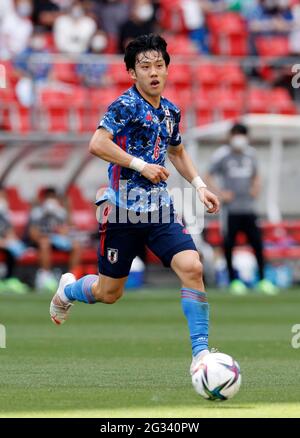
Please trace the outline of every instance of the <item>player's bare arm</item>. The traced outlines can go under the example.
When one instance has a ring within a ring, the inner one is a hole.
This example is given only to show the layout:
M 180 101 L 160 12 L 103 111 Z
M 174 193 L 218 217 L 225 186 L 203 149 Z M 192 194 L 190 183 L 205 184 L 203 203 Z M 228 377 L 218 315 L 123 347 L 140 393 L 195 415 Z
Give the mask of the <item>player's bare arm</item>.
M 169 146 L 168 151 L 168 155 L 170 160 L 179 173 L 189 182 L 191 183 L 197 178 L 198 174 L 190 157 L 186 151 L 183 144 L 178 145 L 180 146 Z M 207 208 L 207 212 L 212 213 L 217 213 L 219 210 L 219 201 L 216 195 L 211 192 L 203 185 L 202 187 L 198 187 L 197 190 L 200 199 L 204 204 Z
M 141 173 L 146 178 L 155 184 L 167 180 L 169 173 L 163 166 L 147 163 L 144 161 L 134 157 L 123 150 L 115 143 L 114 143 L 112 134 L 103 128 L 101 128 L 96 130 L 89 144 L 89 152 L 98 157 L 108 162 L 111 162 L 119 165 L 123 167 L 131 168 Z

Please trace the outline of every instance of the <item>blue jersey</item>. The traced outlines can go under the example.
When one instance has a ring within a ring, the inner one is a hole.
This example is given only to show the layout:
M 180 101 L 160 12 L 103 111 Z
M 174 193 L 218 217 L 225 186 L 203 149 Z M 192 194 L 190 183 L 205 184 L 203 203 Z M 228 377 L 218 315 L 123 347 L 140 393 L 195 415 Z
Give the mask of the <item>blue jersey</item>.
M 164 166 L 168 145 L 177 146 L 182 142 L 179 130 L 180 110 L 172 103 L 162 96 L 159 108 L 155 108 L 143 98 L 135 86 L 133 86 L 111 104 L 98 126 L 104 128 L 113 135 L 113 141 L 132 156 L 142 159 L 148 163 Z M 156 185 L 134 170 L 111 163 L 108 170 L 109 178 L 109 186 L 102 198 L 98 200 L 97 205 L 106 199 L 123 208 L 144 212 L 156 210 L 160 207 L 171 205 L 171 200 L 167 189 L 166 182 L 162 181 Z

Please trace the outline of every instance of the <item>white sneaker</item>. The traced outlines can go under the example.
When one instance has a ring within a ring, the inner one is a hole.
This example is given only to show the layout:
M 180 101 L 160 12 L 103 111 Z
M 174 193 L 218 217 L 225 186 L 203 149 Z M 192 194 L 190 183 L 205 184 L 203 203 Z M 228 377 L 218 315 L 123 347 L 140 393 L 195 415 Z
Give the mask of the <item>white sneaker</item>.
M 218 350 L 214 348 L 213 347 L 210 351 L 208 350 L 204 350 L 199 353 L 195 356 L 193 356 L 190 368 L 190 375 L 193 376 L 193 375 L 199 368 L 204 357 L 208 354 L 212 353 L 216 353 Z
M 62 274 L 59 284 L 58 288 L 50 303 L 50 317 L 54 324 L 58 325 L 62 324 L 66 321 L 68 314 L 70 310 L 73 305 L 70 301 L 66 301 L 62 298 L 66 298 L 64 291 L 64 289 L 67 285 L 72 283 L 76 281 L 76 279 L 74 275 L 70 273 Z

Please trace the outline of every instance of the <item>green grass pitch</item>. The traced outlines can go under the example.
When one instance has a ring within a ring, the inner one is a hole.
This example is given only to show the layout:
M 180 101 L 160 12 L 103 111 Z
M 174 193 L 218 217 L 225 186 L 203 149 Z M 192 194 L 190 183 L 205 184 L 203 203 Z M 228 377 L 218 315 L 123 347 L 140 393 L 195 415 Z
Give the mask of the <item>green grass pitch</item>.
M 7 334 L 7 348 L 0 348 L 0 417 L 99 417 L 103 418 L 124 417 L 294 417 L 300 417 L 300 350 L 291 347 L 292 326 L 300 323 L 300 290 L 286 291 L 275 297 L 260 296 L 254 293 L 245 297 L 235 297 L 219 292 L 210 291 L 211 318 L 210 345 L 233 356 L 240 363 L 243 380 L 241 390 L 233 400 L 224 402 L 211 402 L 201 399 L 193 390 L 188 372 L 191 356 L 187 327 L 180 306 L 179 290 L 144 290 L 126 293 L 122 300 L 112 306 L 75 304 L 70 320 L 63 326 L 57 327 L 50 322 L 48 311 L 50 296 L 35 294 L 24 296 L 0 296 L 0 323 L 5 325 Z

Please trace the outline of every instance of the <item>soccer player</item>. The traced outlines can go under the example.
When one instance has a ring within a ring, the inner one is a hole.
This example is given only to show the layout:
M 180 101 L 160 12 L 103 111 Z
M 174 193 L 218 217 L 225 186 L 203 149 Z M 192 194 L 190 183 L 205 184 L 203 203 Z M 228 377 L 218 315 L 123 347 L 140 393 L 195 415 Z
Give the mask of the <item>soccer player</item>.
M 187 319 L 191 339 L 193 360 L 191 371 L 208 350 L 209 309 L 202 274 L 202 265 L 194 243 L 190 235 L 185 233 L 184 227 L 176 218 L 172 202 L 165 184 L 169 174 L 165 166 L 166 153 L 179 173 L 195 187 L 201 200 L 209 213 L 216 213 L 219 208 L 219 202 L 216 196 L 208 190 L 196 170 L 182 143 L 179 130 L 180 110 L 172 103 L 162 96 L 167 77 L 170 58 L 166 49 L 167 45 L 164 39 L 157 35 L 150 34 L 139 37 L 129 43 L 126 49 L 124 60 L 134 85 L 109 106 L 90 142 L 89 151 L 103 160 L 110 162 L 109 171 L 110 186 L 98 200 L 97 205 L 109 200 L 109 206 L 104 208 L 100 229 L 99 276 L 88 275 L 78 280 L 69 272 L 61 277 L 59 287 L 51 302 L 50 313 L 53 323 L 60 324 L 65 321 L 74 301 L 89 303 L 100 302 L 110 304 L 114 303 L 123 295 L 123 289 L 129 273 L 132 261 L 143 244 L 147 245 L 161 260 L 165 266 L 170 266 L 180 279 L 182 285 L 181 294 L 183 311 Z M 155 221 L 151 221 L 152 213 L 157 213 Z M 165 221 L 165 211 L 169 212 L 168 221 Z M 128 217 L 124 224 L 124 211 Z M 139 214 L 140 222 L 135 221 Z M 110 216 L 119 217 L 111 220 Z

